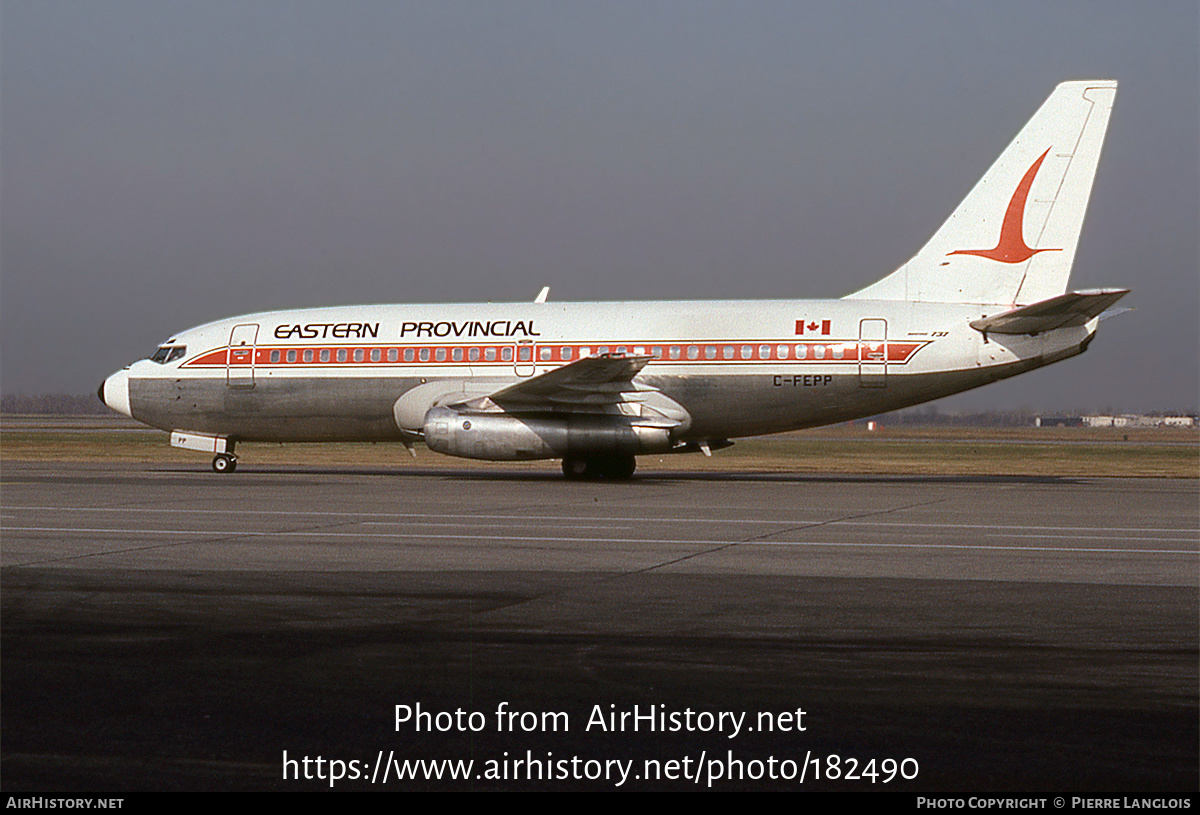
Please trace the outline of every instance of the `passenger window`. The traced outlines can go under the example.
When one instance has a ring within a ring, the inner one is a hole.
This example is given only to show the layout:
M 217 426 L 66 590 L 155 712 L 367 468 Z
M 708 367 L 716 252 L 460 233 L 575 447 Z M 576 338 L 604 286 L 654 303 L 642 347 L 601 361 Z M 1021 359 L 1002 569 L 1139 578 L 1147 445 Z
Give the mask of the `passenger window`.
M 297 357 L 296 352 L 294 349 L 287 350 L 286 359 L 288 363 L 294 363 Z
M 511 346 L 506 346 L 501 349 L 501 355 L 502 361 L 511 362 L 513 358 L 513 350 Z
M 532 361 L 532 348 L 527 345 L 518 347 L 518 361 Z
M 779 359 L 787 359 L 789 354 L 789 346 L 783 344 L 779 344 L 776 349 L 777 355 Z
M 796 358 L 801 360 L 807 358 L 807 346 L 803 344 L 797 344 L 795 347 Z
M 546 346 L 544 346 L 539 349 L 539 354 L 541 361 L 551 361 L 553 357 L 553 348 Z
M 354 362 L 362 362 L 365 356 L 364 349 L 359 348 L 354 350 Z
M 430 350 L 428 347 L 420 348 L 418 355 L 419 361 L 424 362 L 428 362 L 430 358 Z
M 705 346 L 705 358 L 711 360 L 716 359 L 717 355 L 717 348 L 714 346 Z
M 452 348 L 452 359 L 457 362 L 463 360 L 463 348 L 459 347 Z
M 399 353 L 397 348 L 389 348 L 387 356 L 388 362 L 397 362 L 399 357 Z
M 446 348 L 437 348 L 435 352 L 435 360 L 439 362 L 445 361 L 447 357 Z
M 753 347 L 748 345 L 741 346 L 741 358 L 745 360 L 752 359 L 753 355 Z
M 485 360 L 490 362 L 495 361 L 497 357 L 496 348 L 492 347 L 487 347 L 484 352 Z
M 734 356 L 734 348 L 731 346 L 725 346 L 723 350 L 723 355 L 724 359 L 732 359 Z
M 312 349 L 306 349 L 303 353 L 303 362 L 309 363 L 313 361 L 313 353 Z
M 677 360 L 681 358 L 681 348 L 678 346 L 671 346 L 669 349 L 669 358 L 672 360 Z
M 814 348 L 814 358 L 819 359 L 824 359 L 826 352 L 826 348 L 822 345 L 815 345 Z
M 404 360 L 407 362 L 413 362 L 415 357 L 415 353 L 413 348 L 406 348 L 404 351 Z
M 344 348 L 339 348 L 337 351 L 337 362 L 346 362 L 347 358 L 347 350 Z
M 689 346 L 687 352 L 687 358 L 690 360 L 694 360 L 699 358 L 700 351 L 698 346 Z
M 572 359 L 572 350 L 569 346 L 564 346 L 560 349 L 561 359 L 564 361 L 568 361 Z
M 330 349 L 321 349 L 320 354 L 320 362 L 326 363 L 330 361 Z
M 480 351 L 478 347 L 471 347 L 468 352 L 469 361 L 478 361 L 480 357 Z

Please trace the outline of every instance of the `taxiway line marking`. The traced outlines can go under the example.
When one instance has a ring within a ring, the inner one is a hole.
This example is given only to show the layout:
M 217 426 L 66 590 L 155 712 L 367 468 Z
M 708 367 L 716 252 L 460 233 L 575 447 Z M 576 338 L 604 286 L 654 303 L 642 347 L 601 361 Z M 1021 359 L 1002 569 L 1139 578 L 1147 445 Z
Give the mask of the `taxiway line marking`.
M 240 516 L 294 516 L 415 519 L 423 518 L 444 519 L 460 519 L 464 526 L 470 520 L 491 520 L 526 521 L 531 524 L 552 521 L 630 522 L 634 523 L 757 524 L 894 527 L 906 527 L 914 529 L 962 529 L 1030 531 L 1043 530 L 1092 533 L 1103 532 L 1149 532 L 1198 534 L 1195 529 L 1165 527 L 1098 527 L 986 524 L 955 524 L 888 521 L 865 521 L 810 518 L 751 519 L 723 518 L 628 516 L 525 516 L 509 514 L 475 514 L 405 513 L 306 511 L 300 510 L 217 510 L 173 508 L 6 506 L 7 510 L 62 512 L 108 512 L 148 514 L 210 514 Z
M 1112 548 L 1108 547 L 1044 547 L 989 544 L 850 542 L 794 541 L 764 540 L 752 541 L 667 538 L 616 538 L 610 537 L 588 538 L 557 536 L 474 535 L 466 537 L 458 535 L 403 533 L 384 534 L 370 533 L 344 533 L 321 531 L 187 530 L 50 527 L 16 527 L 2 526 L 0 532 L 42 532 L 134 535 L 151 534 L 195 536 L 226 535 L 225 539 L 243 537 L 302 537 L 437 540 L 535 542 L 560 543 L 668 544 L 717 547 L 743 545 L 764 546 L 788 546 L 846 548 L 935 549 L 1133 554 L 1170 554 L 1195 556 L 1200 554 L 1198 550 Z

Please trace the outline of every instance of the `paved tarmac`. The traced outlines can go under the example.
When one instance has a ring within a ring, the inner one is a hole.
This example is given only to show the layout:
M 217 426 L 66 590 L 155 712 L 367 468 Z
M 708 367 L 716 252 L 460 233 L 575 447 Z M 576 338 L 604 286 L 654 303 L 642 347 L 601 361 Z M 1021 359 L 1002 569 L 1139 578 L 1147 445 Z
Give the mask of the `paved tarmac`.
M 276 789 L 803 789 L 1195 791 L 1200 784 L 1200 590 L 1200 487 L 1196 480 L 842 476 L 646 472 L 627 483 L 567 483 L 555 472 L 492 466 L 390 470 L 251 466 L 221 477 L 198 466 L 5 463 L 0 511 L 3 729 L 1 771 L 5 790 Z

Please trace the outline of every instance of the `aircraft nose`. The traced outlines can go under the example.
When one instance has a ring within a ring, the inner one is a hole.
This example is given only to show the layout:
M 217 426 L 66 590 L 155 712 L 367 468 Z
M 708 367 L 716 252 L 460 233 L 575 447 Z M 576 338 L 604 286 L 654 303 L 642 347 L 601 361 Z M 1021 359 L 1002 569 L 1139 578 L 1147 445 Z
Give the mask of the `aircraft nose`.
M 98 390 L 98 396 L 108 407 L 127 416 L 132 416 L 130 406 L 128 369 L 113 374 L 103 381 Z

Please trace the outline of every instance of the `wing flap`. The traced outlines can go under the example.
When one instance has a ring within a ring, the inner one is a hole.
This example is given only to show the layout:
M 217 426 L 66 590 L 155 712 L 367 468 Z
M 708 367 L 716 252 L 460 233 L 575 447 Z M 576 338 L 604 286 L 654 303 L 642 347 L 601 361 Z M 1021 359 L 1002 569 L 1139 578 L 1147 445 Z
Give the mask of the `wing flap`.
M 652 360 L 653 356 L 605 354 L 584 358 L 511 385 L 488 395 L 466 400 L 453 408 L 484 412 L 503 411 L 518 414 L 532 413 L 618 415 L 639 426 L 664 427 L 679 430 L 690 426 L 691 418 L 685 408 L 656 389 L 632 380 Z
M 1098 289 L 1066 293 L 1039 302 L 975 320 L 970 323 L 971 327 L 985 333 L 1012 334 L 1036 334 L 1061 328 L 1081 326 L 1095 318 L 1131 291 L 1124 289 Z
M 564 405 L 575 403 L 615 403 L 627 401 L 622 395 L 638 391 L 632 380 L 652 358 L 649 354 L 644 356 L 605 354 L 581 359 L 507 387 L 490 395 L 490 400 L 501 407 L 555 404 Z

